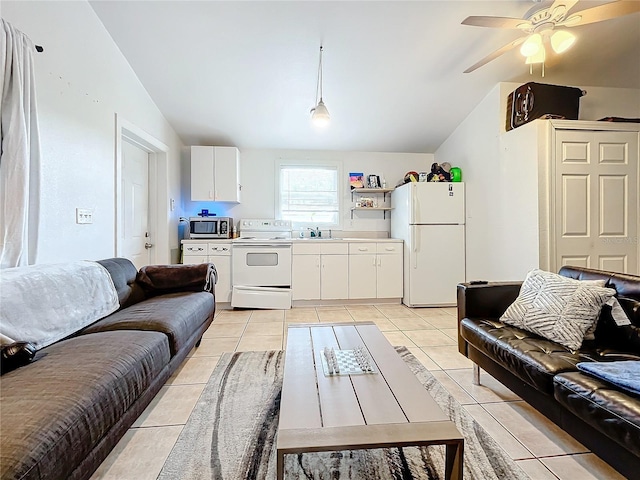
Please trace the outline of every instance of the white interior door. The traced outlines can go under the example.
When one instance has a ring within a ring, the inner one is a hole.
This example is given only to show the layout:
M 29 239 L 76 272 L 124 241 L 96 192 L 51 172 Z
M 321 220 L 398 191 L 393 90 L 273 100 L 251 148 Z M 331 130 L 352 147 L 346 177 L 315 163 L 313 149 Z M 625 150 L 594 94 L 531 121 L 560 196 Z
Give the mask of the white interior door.
M 588 131 L 568 131 L 560 130 L 556 132 L 555 153 L 555 224 L 556 270 L 565 265 L 580 266 L 611 271 L 638 274 L 638 134 L 634 132 Z
M 122 256 L 131 260 L 138 269 L 150 263 L 150 248 L 146 248 L 152 243 L 149 231 L 149 154 L 140 147 L 126 141 L 122 141 L 122 193 L 121 206 L 123 214 L 121 218 L 122 238 L 123 245 Z

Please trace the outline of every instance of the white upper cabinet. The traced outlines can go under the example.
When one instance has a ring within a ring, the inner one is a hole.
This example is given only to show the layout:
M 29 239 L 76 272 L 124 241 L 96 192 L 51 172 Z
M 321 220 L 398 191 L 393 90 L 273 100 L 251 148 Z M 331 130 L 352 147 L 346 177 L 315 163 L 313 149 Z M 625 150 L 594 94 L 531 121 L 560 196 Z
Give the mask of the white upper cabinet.
M 239 183 L 239 152 L 237 148 L 233 147 L 191 146 L 191 201 L 210 201 L 239 203 L 241 187 Z

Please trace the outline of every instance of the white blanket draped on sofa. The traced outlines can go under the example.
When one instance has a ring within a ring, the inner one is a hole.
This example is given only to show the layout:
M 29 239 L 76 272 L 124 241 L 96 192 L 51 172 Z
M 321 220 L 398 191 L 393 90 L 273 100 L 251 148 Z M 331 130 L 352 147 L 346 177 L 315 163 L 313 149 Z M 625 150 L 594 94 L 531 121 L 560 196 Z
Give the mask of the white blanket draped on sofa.
M 62 264 L 49 264 L 3 269 L 0 276 L 0 344 L 16 341 L 27 341 L 33 343 L 37 349 L 43 348 L 76 332 L 86 326 L 110 314 L 119 308 L 118 295 L 110 275 L 104 267 L 96 262 L 80 261 Z
M 35 80 L 33 56 L 34 46 L 29 38 L 1 18 L 0 39 L 0 91 L 1 95 L 0 184 L 0 268 L 23 266 L 35 263 L 36 255 L 40 191 L 40 154 L 36 104 Z

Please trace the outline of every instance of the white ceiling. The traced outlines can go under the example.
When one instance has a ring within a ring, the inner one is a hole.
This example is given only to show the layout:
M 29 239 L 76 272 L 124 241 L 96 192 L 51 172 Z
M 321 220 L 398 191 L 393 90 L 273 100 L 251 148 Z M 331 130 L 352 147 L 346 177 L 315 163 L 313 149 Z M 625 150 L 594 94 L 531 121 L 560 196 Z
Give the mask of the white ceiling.
M 579 41 L 554 65 L 548 65 L 543 79 L 537 67 L 532 77 L 517 48 L 470 74 L 461 73 L 478 60 L 519 36 L 517 31 L 464 26 L 459 23 L 470 14 L 520 17 L 535 4 L 528 0 L 494 1 L 254 1 L 126 1 L 90 1 L 91 5 L 163 114 L 186 144 L 234 145 L 243 148 L 264 148 L 396 152 L 434 152 L 495 84 L 502 81 L 553 83 L 581 87 L 592 86 L 640 88 L 640 13 L 572 29 Z M 322 132 L 311 126 L 308 111 L 314 106 L 319 46 L 324 45 L 324 100 L 331 115 L 331 126 Z M 607 2 L 582 0 L 573 11 Z

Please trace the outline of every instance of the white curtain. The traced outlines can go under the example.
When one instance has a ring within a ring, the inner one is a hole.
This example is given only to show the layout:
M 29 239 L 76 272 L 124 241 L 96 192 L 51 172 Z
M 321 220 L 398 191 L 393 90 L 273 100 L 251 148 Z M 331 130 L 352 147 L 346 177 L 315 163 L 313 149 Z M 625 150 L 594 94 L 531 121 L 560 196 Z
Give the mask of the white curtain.
M 37 120 L 35 82 L 33 54 L 35 47 L 29 38 L 4 20 L 0 19 L 2 23 L 2 31 L 0 35 L 0 64 L 2 68 L 0 79 L 1 102 L 0 119 L 1 148 L 0 153 L 0 268 L 23 266 L 35 263 L 38 232 L 40 187 L 40 153 Z

